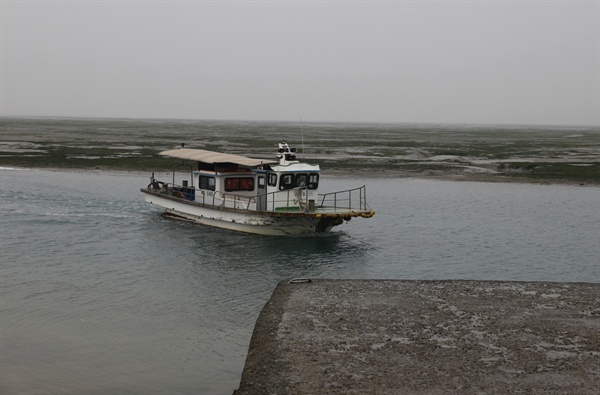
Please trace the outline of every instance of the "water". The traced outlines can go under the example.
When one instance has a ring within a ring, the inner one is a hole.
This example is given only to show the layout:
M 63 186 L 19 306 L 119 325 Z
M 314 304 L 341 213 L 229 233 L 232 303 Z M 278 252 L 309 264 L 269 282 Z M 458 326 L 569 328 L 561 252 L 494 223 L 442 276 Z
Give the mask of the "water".
M 238 384 L 256 317 L 278 282 L 294 277 L 401 279 L 461 279 L 600 282 L 600 188 L 396 179 L 363 180 L 322 178 L 331 190 L 368 184 L 369 202 L 378 214 L 371 219 L 354 219 L 326 237 L 279 238 L 245 235 L 162 218 L 157 207 L 145 204 L 139 188 L 148 184 L 147 174 L 110 174 L 0 169 L 1 290 L 0 301 L 0 394 L 231 394 Z

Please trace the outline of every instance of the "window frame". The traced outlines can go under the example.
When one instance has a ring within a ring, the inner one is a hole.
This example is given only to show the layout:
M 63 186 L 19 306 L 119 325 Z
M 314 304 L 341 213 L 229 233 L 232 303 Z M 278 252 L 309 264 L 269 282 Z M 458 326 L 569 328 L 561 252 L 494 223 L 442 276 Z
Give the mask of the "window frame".
M 276 173 L 268 173 L 267 178 L 267 185 L 269 186 L 276 187 L 278 178 Z
M 280 175 L 279 180 L 279 190 L 286 190 L 295 188 L 295 173 L 287 172 L 289 173 L 284 173 Z M 285 181 L 286 177 L 290 177 L 290 181 L 287 182 Z
M 234 192 L 243 191 L 250 192 L 255 190 L 255 177 L 225 177 L 224 182 L 224 188 L 225 192 Z M 250 185 L 245 186 L 246 182 Z
M 299 173 L 295 175 L 295 179 L 294 184 L 297 186 L 295 187 L 303 188 L 307 188 L 308 186 L 308 178 L 309 178 L 308 174 L 304 173 Z M 304 181 L 303 185 L 300 185 L 302 179 Z
M 203 175 L 199 175 L 198 185 L 199 189 L 206 190 L 215 191 L 216 189 L 216 181 L 215 177 Z
M 308 189 L 313 190 L 318 189 L 320 174 L 318 173 L 312 173 L 312 172 L 308 174 L 308 178 L 307 185 Z M 312 181 L 314 177 L 316 177 L 316 181 Z

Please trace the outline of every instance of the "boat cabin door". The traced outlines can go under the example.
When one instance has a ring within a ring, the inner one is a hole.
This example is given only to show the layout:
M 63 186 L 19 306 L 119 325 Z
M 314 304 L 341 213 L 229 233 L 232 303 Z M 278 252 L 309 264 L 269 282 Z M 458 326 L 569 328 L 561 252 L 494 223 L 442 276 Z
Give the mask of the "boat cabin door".
M 260 173 L 257 177 L 257 211 L 267 211 L 267 198 L 266 175 Z

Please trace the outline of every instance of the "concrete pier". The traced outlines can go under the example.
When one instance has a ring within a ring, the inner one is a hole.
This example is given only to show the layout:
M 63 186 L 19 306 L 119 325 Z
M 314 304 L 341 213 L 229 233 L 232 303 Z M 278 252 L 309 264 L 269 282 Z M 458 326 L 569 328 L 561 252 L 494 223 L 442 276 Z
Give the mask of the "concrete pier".
M 309 282 L 280 282 L 260 314 L 253 335 L 237 395 L 260 394 L 495 394 L 501 393 L 598 394 L 600 387 L 600 284 L 572 283 L 466 281 L 313 280 Z

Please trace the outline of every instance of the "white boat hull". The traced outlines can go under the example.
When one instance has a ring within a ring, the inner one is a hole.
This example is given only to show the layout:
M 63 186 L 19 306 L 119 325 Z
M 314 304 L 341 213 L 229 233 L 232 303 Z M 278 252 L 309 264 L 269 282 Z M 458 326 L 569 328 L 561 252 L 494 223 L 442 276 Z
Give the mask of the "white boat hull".
M 329 232 L 335 226 L 343 223 L 342 218 L 329 216 L 316 213 L 290 213 L 262 212 L 222 208 L 194 203 L 185 200 L 162 196 L 142 190 L 145 194 L 145 201 L 166 208 L 164 215 L 175 218 L 194 222 L 215 227 L 236 231 L 255 234 L 275 236 L 306 235 Z

